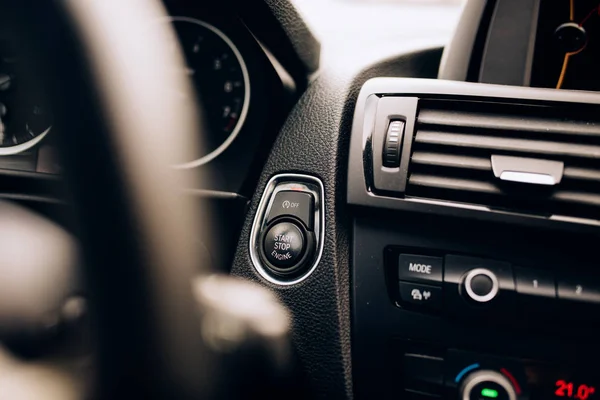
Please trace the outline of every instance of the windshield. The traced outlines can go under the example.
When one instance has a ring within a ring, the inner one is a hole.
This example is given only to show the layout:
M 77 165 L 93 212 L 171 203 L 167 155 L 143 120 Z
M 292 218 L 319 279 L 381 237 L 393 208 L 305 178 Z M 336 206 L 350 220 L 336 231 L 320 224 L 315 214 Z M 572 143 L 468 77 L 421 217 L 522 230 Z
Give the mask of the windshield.
M 398 48 L 403 45 L 408 45 L 412 42 L 425 40 L 438 41 L 449 41 L 458 21 L 464 0 L 292 0 L 296 6 L 323 45 L 325 52 L 343 48 L 365 48 L 382 43 L 389 47 L 390 42 L 397 43 Z

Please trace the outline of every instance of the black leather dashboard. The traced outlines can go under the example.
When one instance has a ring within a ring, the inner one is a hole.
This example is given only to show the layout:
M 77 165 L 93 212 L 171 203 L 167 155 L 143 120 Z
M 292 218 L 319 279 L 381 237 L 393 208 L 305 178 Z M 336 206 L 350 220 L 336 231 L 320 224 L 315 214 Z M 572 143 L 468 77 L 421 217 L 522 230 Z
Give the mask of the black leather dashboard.
M 350 341 L 350 237 L 351 224 L 346 208 L 346 169 L 351 125 L 355 102 L 360 88 L 368 78 L 379 76 L 436 77 L 442 47 L 431 46 L 420 50 L 407 49 L 406 53 L 394 57 L 356 62 L 352 67 L 326 63 L 315 80 L 308 88 L 292 112 L 280 133 L 264 168 L 240 237 L 232 271 L 235 275 L 258 282 L 271 288 L 292 312 L 295 345 L 315 398 L 353 398 Z M 250 258 L 248 244 L 252 221 L 266 183 L 274 174 L 296 172 L 315 176 L 321 179 L 325 188 L 325 237 L 323 257 L 315 272 L 305 281 L 297 285 L 282 287 L 273 285 L 260 278 L 253 266 Z

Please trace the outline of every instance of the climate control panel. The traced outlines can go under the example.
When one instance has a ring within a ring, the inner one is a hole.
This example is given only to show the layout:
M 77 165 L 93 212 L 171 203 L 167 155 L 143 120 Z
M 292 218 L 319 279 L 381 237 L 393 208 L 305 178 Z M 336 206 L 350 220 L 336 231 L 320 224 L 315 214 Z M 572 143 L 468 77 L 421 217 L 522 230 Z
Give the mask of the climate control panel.
M 453 349 L 429 352 L 422 345 L 418 351 L 414 351 L 410 342 L 406 341 L 398 344 L 398 348 L 403 350 L 403 362 L 398 372 L 403 378 L 402 384 L 405 395 L 400 398 L 479 400 L 557 400 L 565 399 L 592 400 L 600 398 L 597 388 L 600 383 L 600 375 L 594 371 L 577 370 L 577 366 L 551 363 L 528 359 L 509 358 Z

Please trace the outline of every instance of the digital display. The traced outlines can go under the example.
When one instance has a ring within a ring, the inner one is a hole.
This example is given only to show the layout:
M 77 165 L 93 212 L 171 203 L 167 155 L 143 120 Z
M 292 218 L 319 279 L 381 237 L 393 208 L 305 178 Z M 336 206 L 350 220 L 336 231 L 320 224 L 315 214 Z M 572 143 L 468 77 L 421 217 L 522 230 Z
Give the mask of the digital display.
M 526 366 L 526 372 L 529 397 L 532 400 L 600 400 L 600 395 L 598 392 L 600 389 L 600 375 L 588 366 L 578 369 L 576 365 L 566 366 L 554 366 L 539 364 L 531 364 Z
M 576 382 L 559 379 L 555 383 L 555 390 L 554 394 L 558 397 L 563 397 L 581 400 L 586 400 L 595 398 L 594 393 L 595 395 L 596 389 L 594 386 L 583 383 Z
M 582 90 L 600 91 L 600 76 L 598 62 L 598 54 L 600 54 L 600 0 L 541 0 L 540 5 L 530 85 L 536 87 Z

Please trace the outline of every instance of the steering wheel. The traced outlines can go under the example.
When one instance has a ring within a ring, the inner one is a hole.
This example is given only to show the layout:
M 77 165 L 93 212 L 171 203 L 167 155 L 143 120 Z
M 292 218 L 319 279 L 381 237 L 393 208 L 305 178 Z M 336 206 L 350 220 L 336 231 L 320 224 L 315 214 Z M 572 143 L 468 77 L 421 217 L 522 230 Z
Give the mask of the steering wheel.
M 202 259 L 195 239 L 218 223 L 190 197 L 182 194 L 193 175 L 179 173 L 169 166 L 190 156 L 190 149 L 197 149 L 198 125 L 192 91 L 183 70 L 183 60 L 169 25 L 157 23 L 166 14 L 158 0 L 47 1 L 1 0 L 0 17 L 19 42 L 31 73 L 53 102 L 54 124 L 59 140 L 63 165 L 75 216 L 83 276 L 93 322 L 95 342 L 93 378 L 94 398 L 201 398 L 233 397 L 237 388 L 259 377 L 258 369 L 273 377 L 273 364 L 279 372 L 289 363 L 289 315 L 269 292 L 231 278 L 211 276 L 209 267 L 197 264 Z M 65 268 L 65 263 L 74 263 L 72 242 L 67 234 L 58 234 L 56 226 L 29 211 L 5 204 L 0 210 L 0 216 L 13 219 L 25 238 L 62 237 L 31 263 L 32 275 L 47 268 L 62 268 L 65 279 L 72 280 L 75 268 Z M 12 382 L 13 393 L 27 393 L 32 398 L 41 393 L 45 399 L 90 396 L 82 391 L 82 382 L 65 374 L 43 375 L 59 367 L 40 361 L 17 362 L 5 352 L 4 372 L 25 365 L 35 367 Z M 53 282 L 42 287 L 49 292 L 36 301 L 38 305 L 63 300 L 69 285 Z M 242 372 L 240 357 L 242 353 L 256 363 Z M 10 276 L 15 260 L 5 260 L 3 276 Z M 0 314 L 0 324 L 11 322 Z

